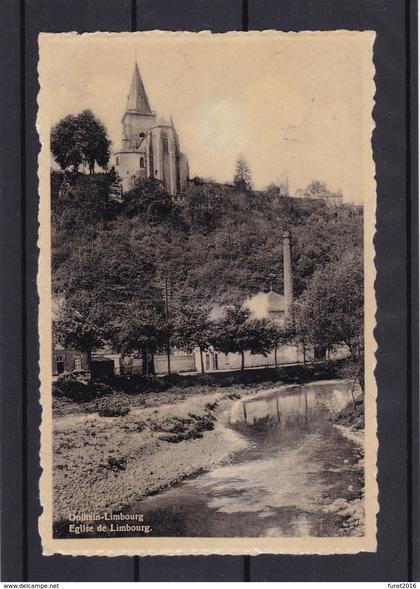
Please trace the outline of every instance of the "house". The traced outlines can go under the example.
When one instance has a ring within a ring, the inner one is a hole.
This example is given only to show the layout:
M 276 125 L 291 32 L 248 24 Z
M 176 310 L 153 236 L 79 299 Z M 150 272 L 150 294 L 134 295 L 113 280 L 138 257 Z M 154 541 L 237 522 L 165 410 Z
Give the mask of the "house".
M 66 348 L 57 342 L 53 342 L 52 349 L 52 372 L 53 376 L 57 376 L 64 372 L 83 371 L 89 371 L 89 361 L 88 354 L 79 350 L 71 348 Z
M 63 346 L 58 340 L 54 328 L 54 324 L 58 316 L 60 307 L 63 305 L 64 299 L 61 297 L 57 297 L 52 299 L 52 375 L 56 377 L 64 372 L 83 371 L 89 371 L 89 358 L 88 353 L 74 348 Z
M 322 201 L 329 207 L 342 207 L 344 198 L 343 194 L 340 190 L 336 192 L 331 192 L 327 189 L 317 192 L 311 193 L 306 190 L 298 189 L 293 196 L 296 198 L 303 198 Z
M 285 296 L 271 290 L 268 292 L 263 292 L 261 291 L 251 297 L 248 297 L 242 307 L 249 310 L 253 319 L 267 319 L 281 325 L 285 324 L 286 314 L 286 301 Z

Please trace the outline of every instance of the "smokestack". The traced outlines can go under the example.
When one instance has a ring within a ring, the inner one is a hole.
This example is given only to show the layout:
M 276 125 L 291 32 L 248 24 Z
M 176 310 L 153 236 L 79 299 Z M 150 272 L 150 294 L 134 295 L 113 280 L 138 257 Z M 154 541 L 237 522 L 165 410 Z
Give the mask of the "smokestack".
M 285 308 L 285 312 L 286 318 L 290 312 L 290 308 L 293 302 L 293 280 L 291 262 L 291 248 L 290 241 L 291 239 L 289 230 L 283 233 L 283 264 L 284 286 Z

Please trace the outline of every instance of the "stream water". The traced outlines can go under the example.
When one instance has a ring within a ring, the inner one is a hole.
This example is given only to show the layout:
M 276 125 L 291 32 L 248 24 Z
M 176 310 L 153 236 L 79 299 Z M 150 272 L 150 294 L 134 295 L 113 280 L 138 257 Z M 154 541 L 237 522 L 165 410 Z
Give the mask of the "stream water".
M 350 386 L 346 381 L 305 385 L 262 392 L 234 403 L 224 417 L 225 427 L 230 428 L 248 440 L 248 447 L 232 456 L 229 462 L 208 472 L 189 478 L 166 491 L 131 505 L 128 512 L 145 514 L 145 522 L 152 525 L 154 536 L 252 537 L 265 536 L 337 536 L 358 533 L 347 528 L 342 515 L 330 507 L 337 499 L 350 501 L 360 496 L 363 483 L 361 469 L 357 465 L 362 453 L 360 448 L 337 432 L 329 420 L 351 399 Z

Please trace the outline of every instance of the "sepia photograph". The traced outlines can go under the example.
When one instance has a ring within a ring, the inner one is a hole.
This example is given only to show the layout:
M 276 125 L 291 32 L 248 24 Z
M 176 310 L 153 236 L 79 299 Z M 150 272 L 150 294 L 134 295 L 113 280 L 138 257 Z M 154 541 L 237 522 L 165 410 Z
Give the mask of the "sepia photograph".
M 376 186 L 371 144 L 374 100 L 373 31 L 347 31 L 284 33 L 272 31 L 222 34 L 151 31 L 145 33 L 41 34 L 39 38 L 39 222 L 40 371 L 42 416 L 40 493 L 43 509 L 39 525 L 45 554 L 101 555 L 168 554 L 334 554 L 376 550 L 377 489 L 376 484 L 376 428 L 374 250 Z

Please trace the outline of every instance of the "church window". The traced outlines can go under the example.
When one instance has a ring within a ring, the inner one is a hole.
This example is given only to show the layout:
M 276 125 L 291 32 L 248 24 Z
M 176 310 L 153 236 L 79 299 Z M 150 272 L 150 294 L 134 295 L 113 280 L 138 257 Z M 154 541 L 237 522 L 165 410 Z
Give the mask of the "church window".
M 176 179 L 176 191 L 179 192 L 181 187 L 181 180 L 180 159 L 180 154 L 178 141 L 175 141 L 175 159 Z
M 117 155 L 116 160 L 116 165 L 119 166 L 119 158 Z
M 140 158 L 140 168 L 143 169 L 145 168 L 145 161 L 143 156 L 141 157 Z
M 162 148 L 163 154 L 164 156 L 169 154 L 169 147 L 167 134 L 162 132 L 161 136 Z
M 153 179 L 154 175 L 154 169 L 153 152 L 153 148 L 152 141 L 150 141 L 149 148 L 149 159 L 150 171 L 150 175 Z

